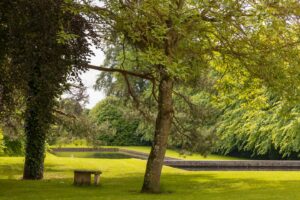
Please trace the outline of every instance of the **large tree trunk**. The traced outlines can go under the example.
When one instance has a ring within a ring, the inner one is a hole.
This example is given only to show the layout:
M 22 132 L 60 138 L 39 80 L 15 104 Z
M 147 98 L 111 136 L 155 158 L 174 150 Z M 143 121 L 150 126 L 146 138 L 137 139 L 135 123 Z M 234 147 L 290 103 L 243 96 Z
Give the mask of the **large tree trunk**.
M 49 111 L 42 110 L 47 108 L 47 104 L 48 100 L 41 94 L 41 88 L 37 86 L 37 79 L 30 81 L 28 85 L 29 89 L 28 93 L 26 109 L 25 118 L 25 131 L 26 137 L 25 162 L 23 175 L 23 179 L 30 179 L 37 180 L 43 178 L 44 166 L 45 148 L 45 144 L 46 132 L 49 124 L 48 120 L 51 120 L 44 114 Z
M 166 150 L 167 146 L 168 137 L 170 133 L 171 129 L 172 120 L 173 114 L 172 91 L 173 87 L 173 81 L 168 75 L 163 75 L 160 82 L 159 89 L 158 110 L 158 114 L 156 119 L 156 123 L 154 139 L 150 154 L 148 160 L 145 174 L 144 179 L 144 183 L 142 188 L 142 192 L 151 193 L 156 193 L 160 192 L 160 178 L 163 164 Z

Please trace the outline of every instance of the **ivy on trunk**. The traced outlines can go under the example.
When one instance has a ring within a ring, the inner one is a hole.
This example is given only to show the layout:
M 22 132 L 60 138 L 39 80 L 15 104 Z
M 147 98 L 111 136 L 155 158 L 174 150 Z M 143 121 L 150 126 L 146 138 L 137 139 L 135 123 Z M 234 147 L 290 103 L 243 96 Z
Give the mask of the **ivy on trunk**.
M 0 11 L 2 11 L 2 6 L 5 5 L 6 10 L 3 14 L 5 27 L 7 27 L 6 42 L 6 49 L 3 57 L 5 61 L 5 66 L 0 64 L 6 70 L 6 74 L 11 74 L 12 76 L 8 78 L 6 85 L 10 86 L 22 96 L 25 107 L 24 130 L 26 137 L 25 162 L 23 179 L 43 179 L 46 135 L 50 125 L 53 121 L 53 110 L 55 106 L 56 100 L 68 87 L 67 80 L 75 81 L 78 80 L 78 74 L 88 62 L 88 59 L 91 53 L 88 40 L 94 33 L 88 21 L 80 13 L 75 11 L 75 2 L 71 1 L 55 0 L 32 0 L 28 1 L 20 0 L 5 0 L 5 4 L 0 3 Z

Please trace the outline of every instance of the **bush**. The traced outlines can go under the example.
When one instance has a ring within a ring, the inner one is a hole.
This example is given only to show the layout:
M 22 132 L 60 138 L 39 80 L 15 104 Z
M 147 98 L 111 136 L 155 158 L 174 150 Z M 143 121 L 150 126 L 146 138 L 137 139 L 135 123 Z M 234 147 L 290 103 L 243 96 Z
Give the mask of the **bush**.
M 4 154 L 8 155 L 9 156 L 20 156 L 24 155 L 24 144 L 22 139 L 20 138 L 15 139 L 11 138 L 7 137 L 9 136 L 4 136 L 3 139 L 4 142 L 3 143 L 4 148 L 3 149 Z
M 133 113 L 134 111 L 126 106 L 119 100 L 114 97 L 109 97 L 99 102 L 90 112 L 90 116 L 94 118 L 94 119 L 98 124 L 101 128 L 97 138 L 98 140 L 107 145 L 117 145 L 121 146 L 130 145 L 147 145 L 150 143 L 144 140 L 142 133 L 138 129 L 141 120 Z

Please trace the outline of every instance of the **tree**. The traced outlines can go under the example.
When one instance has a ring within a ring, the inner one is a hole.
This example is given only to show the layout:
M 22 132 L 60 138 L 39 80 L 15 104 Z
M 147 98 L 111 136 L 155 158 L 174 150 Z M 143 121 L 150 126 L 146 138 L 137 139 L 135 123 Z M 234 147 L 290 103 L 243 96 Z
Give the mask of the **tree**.
M 144 140 L 142 134 L 138 128 L 142 122 L 139 116 L 129 103 L 126 104 L 119 99 L 115 97 L 111 96 L 106 98 L 98 103 L 89 113 L 90 117 L 94 119 L 101 128 L 96 139 L 107 145 L 126 146 L 131 146 L 146 145 L 150 143 Z
M 262 80 L 252 79 L 248 76 L 244 74 L 240 76 L 227 73 L 219 84 L 216 104 L 222 113 L 219 117 L 216 130 L 217 134 L 220 138 L 216 147 L 219 152 L 226 154 L 238 154 L 254 158 L 277 159 L 293 159 L 298 157 L 298 153 L 300 149 L 299 140 L 299 106 L 294 102 L 287 99 L 272 88 L 264 85 Z
M 91 54 L 87 38 L 93 34 L 92 29 L 86 19 L 78 12 L 74 9 L 69 9 L 75 6 L 73 1 L 49 0 L 35 0 L 31 1 L 19 0 L 14 0 L 1 3 L 6 9 L 3 15 L 6 20 L 7 34 L 7 48 L 5 51 L 6 65 L 4 66 L 13 77 L 9 83 L 19 90 L 24 98 L 25 106 L 24 118 L 26 141 L 24 173 L 23 179 L 42 179 L 43 177 L 45 150 L 45 143 L 46 135 L 52 121 L 52 112 L 56 101 L 55 100 L 66 88 L 66 83 L 68 79 L 73 79 L 77 76 L 80 69 L 88 63 L 88 58 Z
M 75 93 L 76 95 L 69 96 L 68 98 L 62 99 L 58 102 L 54 110 L 54 119 L 51 128 L 47 137 L 47 142 L 50 144 L 58 144 L 60 140 L 65 143 L 71 143 L 75 139 L 85 139 L 89 144 L 97 146 L 100 143 L 97 143 L 97 136 L 101 128 L 93 120 L 89 115 L 89 110 L 85 109 L 83 103 L 86 99 L 82 99 L 82 94 L 80 91 L 79 93 Z
M 282 0 L 274 3 L 262 1 L 238 1 L 234 0 L 214 1 L 189 1 L 181 0 L 107 1 L 103 0 L 103 6 L 94 10 L 99 18 L 97 29 L 102 42 L 103 48 L 112 46 L 121 47 L 120 61 L 109 66 L 89 66 L 89 68 L 107 72 L 116 72 L 122 75 L 127 86 L 129 92 L 138 109 L 144 112 L 130 83 L 129 75 L 140 78 L 152 84 L 154 89 L 153 96 L 158 94 L 157 103 L 157 112 L 153 144 L 147 164 L 142 192 L 160 192 L 160 177 L 169 134 L 170 134 L 174 116 L 174 110 L 173 97 L 178 87 L 193 87 L 205 69 L 218 67 L 224 69 L 244 69 L 253 76 L 276 84 L 280 78 L 286 80 L 292 74 L 299 74 L 294 66 L 299 60 L 295 53 L 298 47 L 298 40 L 295 36 L 294 22 L 290 23 L 288 17 L 292 17 L 293 13 L 287 9 L 283 11 L 277 8 L 285 8 Z M 136 56 L 132 57 L 126 54 L 126 50 L 135 51 Z M 293 8 L 298 6 L 297 2 L 291 1 Z M 289 62 L 286 58 L 290 58 L 294 56 L 293 62 Z M 282 73 L 284 67 L 290 68 Z M 129 59 L 131 65 L 126 65 Z

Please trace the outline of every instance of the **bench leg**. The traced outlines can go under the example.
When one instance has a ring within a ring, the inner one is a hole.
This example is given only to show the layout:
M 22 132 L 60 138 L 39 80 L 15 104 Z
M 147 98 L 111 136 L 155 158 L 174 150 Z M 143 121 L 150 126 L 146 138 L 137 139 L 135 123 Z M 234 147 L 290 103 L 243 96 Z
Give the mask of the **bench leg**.
M 76 173 L 75 171 L 74 178 L 74 185 L 90 185 L 91 183 L 91 174 L 89 173 Z
M 94 184 L 97 185 L 99 184 L 100 178 L 100 174 L 95 174 L 94 179 Z

